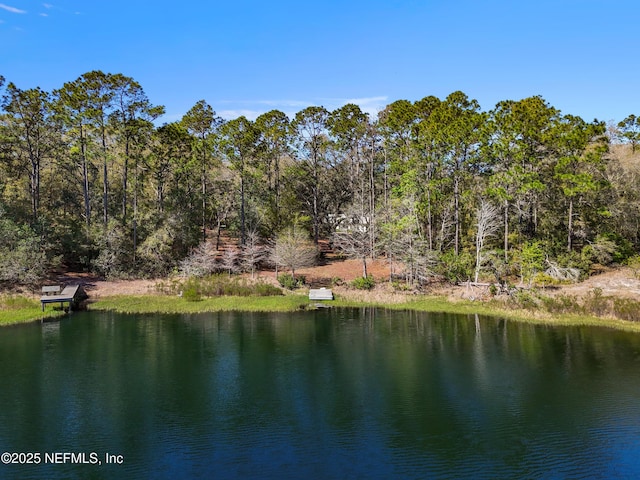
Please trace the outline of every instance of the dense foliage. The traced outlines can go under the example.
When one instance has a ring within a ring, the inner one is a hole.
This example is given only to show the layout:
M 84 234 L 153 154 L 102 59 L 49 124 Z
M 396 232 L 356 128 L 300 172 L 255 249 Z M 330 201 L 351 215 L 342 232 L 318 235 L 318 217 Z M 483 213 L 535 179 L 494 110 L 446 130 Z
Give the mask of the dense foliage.
M 92 270 L 111 277 L 163 275 L 172 272 L 252 271 L 267 260 L 294 271 L 316 255 L 300 238 L 304 251 L 284 250 L 286 236 L 304 230 L 310 241 L 330 240 L 349 257 L 362 259 L 365 279 L 367 258 L 384 256 L 395 264 L 394 273 L 413 285 L 436 277 L 454 280 L 520 278 L 523 282 L 567 280 L 588 272 L 592 265 L 623 261 L 640 247 L 640 199 L 637 187 L 637 168 L 610 150 L 635 152 L 639 125 L 633 114 L 614 126 L 561 113 L 540 97 L 502 101 L 488 112 L 460 91 L 441 99 L 431 96 L 416 101 L 396 100 L 372 119 L 352 103 L 332 111 L 316 105 L 303 109 L 290 119 L 280 111 L 267 112 L 253 121 L 242 117 L 224 122 L 204 100 L 198 102 L 178 122 L 156 125 L 164 107 L 152 105 L 141 85 L 128 76 L 92 71 L 50 93 L 37 88 L 24 90 L 9 82 L 3 89 L 0 121 L 0 282 L 30 283 L 60 262 L 68 268 Z M 221 236 L 237 239 L 237 248 L 221 250 Z

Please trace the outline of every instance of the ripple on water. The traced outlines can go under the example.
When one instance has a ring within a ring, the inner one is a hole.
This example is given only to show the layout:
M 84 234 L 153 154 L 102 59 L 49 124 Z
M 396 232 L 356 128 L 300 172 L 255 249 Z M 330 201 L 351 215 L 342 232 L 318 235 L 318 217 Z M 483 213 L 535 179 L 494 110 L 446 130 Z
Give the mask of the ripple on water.
M 14 478 L 257 478 L 335 479 L 350 478 L 636 478 L 640 477 L 640 417 L 637 406 L 640 390 L 637 339 L 585 329 L 558 330 L 492 322 L 469 324 L 467 317 L 393 314 L 378 310 L 375 319 L 362 320 L 362 311 L 351 310 L 341 316 L 328 311 L 288 316 L 253 315 L 249 323 L 239 314 L 198 318 L 200 328 L 183 328 L 190 320 L 170 318 L 152 322 L 153 328 L 140 328 L 136 320 L 110 322 L 108 334 L 80 315 L 48 340 L 13 337 L 13 330 L 0 335 L 0 385 L 11 385 L 0 392 L 4 407 L 0 415 L 0 444 L 18 447 L 107 450 L 126 455 L 126 465 L 95 471 L 67 466 L 46 469 L 23 469 Z M 45 350 L 46 365 L 37 364 Z

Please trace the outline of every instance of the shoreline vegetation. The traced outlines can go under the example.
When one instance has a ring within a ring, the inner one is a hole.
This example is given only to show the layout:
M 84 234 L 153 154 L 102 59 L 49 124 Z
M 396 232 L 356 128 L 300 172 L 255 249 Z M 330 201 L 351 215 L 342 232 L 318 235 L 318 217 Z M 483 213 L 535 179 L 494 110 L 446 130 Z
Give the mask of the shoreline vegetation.
M 302 310 L 315 310 L 320 303 L 322 307 L 341 308 L 361 308 L 365 307 L 398 310 L 438 313 L 445 313 L 505 318 L 509 320 L 526 323 L 551 326 L 592 326 L 640 333 L 640 323 L 614 318 L 572 313 L 564 313 L 555 315 L 542 311 L 533 311 L 522 308 L 513 309 L 501 308 L 491 302 L 466 300 L 454 301 L 442 296 L 418 295 L 398 303 L 388 303 L 347 298 L 339 296 L 335 300 L 318 302 L 308 300 L 306 295 L 293 294 L 282 297 L 222 297 L 205 299 L 199 302 L 189 302 L 183 299 L 151 295 L 122 295 L 107 297 L 89 305 L 89 309 L 95 311 L 113 311 L 119 313 L 134 314 L 205 313 L 227 311 L 268 312 L 290 312 Z
M 260 285 L 256 292 L 242 291 L 192 297 L 168 292 L 161 286 L 156 285 L 156 291 L 144 294 L 121 294 L 102 296 L 88 301 L 87 309 L 91 311 L 108 311 L 131 314 L 190 314 L 229 311 L 264 312 L 291 312 L 325 307 L 346 308 L 361 308 L 365 307 L 398 310 L 475 315 L 503 318 L 514 321 L 547 326 L 591 326 L 640 333 L 640 323 L 615 317 L 611 312 L 626 308 L 629 318 L 636 318 L 635 309 L 640 307 L 640 303 L 627 299 L 602 295 L 596 288 L 579 301 L 574 297 L 563 295 L 552 297 L 537 294 L 533 291 L 523 291 L 519 298 L 454 299 L 441 294 L 407 294 L 337 288 L 336 300 L 317 302 L 309 301 L 306 288 L 280 294 L 279 289 L 272 289 L 265 293 L 264 285 Z M 0 296 L 0 326 L 55 320 L 65 316 L 65 311 L 48 306 L 42 311 L 39 302 L 34 299 L 16 295 Z
M 0 295 L 0 327 L 5 326 L 44 321 L 61 318 L 65 315 L 65 311 L 60 309 L 49 306 L 43 312 L 39 301 L 19 295 Z

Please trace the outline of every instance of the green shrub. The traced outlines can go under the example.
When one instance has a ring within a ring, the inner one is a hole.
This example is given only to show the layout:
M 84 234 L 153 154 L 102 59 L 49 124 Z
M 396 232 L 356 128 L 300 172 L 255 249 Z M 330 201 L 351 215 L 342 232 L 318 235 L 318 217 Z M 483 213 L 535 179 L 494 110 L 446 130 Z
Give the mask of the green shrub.
M 133 260 L 130 254 L 132 247 L 128 233 L 121 223 L 114 220 L 111 220 L 106 229 L 96 226 L 93 229 L 91 233 L 93 242 L 98 248 L 98 255 L 91 262 L 94 271 L 102 275 L 108 279 L 124 279 L 130 277 L 132 273 Z
M 306 278 L 303 276 L 299 276 L 296 278 L 292 275 L 288 273 L 283 273 L 285 274 L 278 275 L 277 279 L 280 285 L 284 288 L 291 290 L 293 290 L 304 285 Z
M 532 292 L 525 290 L 520 290 L 515 292 L 512 296 L 513 302 L 515 302 L 516 306 L 520 308 L 531 310 L 538 308 L 539 304 L 536 297 Z
M 579 304 L 575 296 L 567 295 L 558 295 L 554 297 L 541 297 L 540 300 L 544 309 L 548 312 L 553 314 L 572 313 L 582 313 L 583 309 Z
M 538 272 L 542 271 L 544 267 L 545 251 L 543 243 L 536 240 L 536 242 L 529 242 L 522 245 L 520 251 L 516 253 L 520 266 L 522 280 L 531 283 Z
M 397 280 L 391 281 L 391 285 L 395 291 L 410 291 L 412 287 L 405 282 L 401 282 Z
M 474 258 L 468 251 L 463 251 L 457 256 L 452 249 L 440 255 L 440 262 L 436 268 L 436 273 L 443 275 L 450 282 L 454 283 L 466 281 L 472 278 L 474 266 Z
M 191 286 L 183 290 L 183 298 L 188 302 L 195 302 L 203 300 L 200 294 L 195 286 Z
M 258 283 L 254 285 L 254 295 L 261 296 L 277 296 L 283 294 L 282 290 L 272 285 L 264 283 Z
M 635 252 L 633 244 L 627 239 L 617 233 L 609 232 L 600 234 L 596 238 L 596 243 L 601 239 L 605 239 L 611 241 L 615 246 L 615 250 L 612 254 L 612 261 L 615 263 L 624 263 L 629 257 L 633 256 Z
M 589 261 L 585 260 L 579 253 L 575 251 L 565 252 L 558 254 L 556 261 L 559 266 L 565 268 L 577 268 L 580 272 L 580 277 L 583 278 L 590 269 L 590 265 Z
M 47 257 L 43 243 L 37 233 L 27 226 L 20 226 L 5 216 L 4 212 L 0 206 L 0 281 L 12 284 L 35 285 L 45 276 L 47 265 Z
M 615 316 L 623 320 L 634 321 L 640 321 L 640 302 L 631 299 L 623 298 L 615 298 L 613 301 L 613 311 Z
M 603 296 L 603 292 L 601 288 L 595 288 L 587 294 L 584 305 L 586 312 L 590 313 L 596 316 L 602 316 L 609 312 L 609 299 Z
M 534 275 L 533 280 L 533 284 L 539 286 L 545 287 L 546 286 L 555 285 L 560 283 L 559 279 L 554 278 L 548 274 L 544 272 L 539 272 Z
M 371 290 L 375 286 L 375 282 L 372 276 L 368 276 L 366 277 L 359 277 L 355 279 L 351 282 L 351 286 L 357 289 L 364 290 Z
M 581 256 L 583 260 L 591 264 L 596 263 L 602 265 L 607 265 L 611 263 L 616 259 L 623 258 L 619 253 L 619 248 L 615 241 L 603 235 L 598 235 L 593 243 L 588 244 L 583 247 L 581 252 Z

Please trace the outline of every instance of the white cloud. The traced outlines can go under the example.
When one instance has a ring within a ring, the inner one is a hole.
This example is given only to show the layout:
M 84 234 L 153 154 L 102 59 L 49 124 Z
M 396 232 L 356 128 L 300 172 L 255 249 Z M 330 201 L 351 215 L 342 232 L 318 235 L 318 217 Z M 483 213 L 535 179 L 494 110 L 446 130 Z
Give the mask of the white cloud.
M 12 13 L 23 14 L 27 13 L 26 11 L 0 3 L 0 9 L 2 9 Z
M 45 8 L 49 9 L 53 8 L 53 5 L 52 4 L 44 3 L 41 5 Z
M 217 114 L 226 120 L 230 120 L 243 116 L 253 121 L 261 115 L 271 110 L 278 110 L 283 112 L 289 119 L 293 119 L 298 112 L 310 106 L 324 106 L 327 110 L 331 111 L 350 103 L 358 105 L 362 111 L 370 115 L 371 120 L 376 119 L 379 112 L 385 108 L 388 102 L 388 96 L 372 96 L 374 97 L 350 98 L 319 98 L 308 100 L 299 100 L 287 99 L 277 100 L 269 99 L 247 100 L 216 100 L 211 103 Z M 182 114 L 168 113 L 161 117 L 160 123 L 177 121 L 182 118 Z
M 49 15 L 45 13 L 40 13 L 39 15 L 43 17 L 48 17 Z
M 217 112 L 219 116 L 220 116 L 226 120 L 230 120 L 243 116 L 250 120 L 254 120 L 263 113 L 265 113 L 264 111 L 245 109 L 230 109 L 226 110 L 222 110 Z
M 243 115 L 247 118 L 253 120 L 263 113 L 269 110 L 276 109 L 281 111 L 287 115 L 290 119 L 294 118 L 297 112 L 311 106 L 323 106 L 330 111 L 341 107 L 350 103 L 358 105 L 362 111 L 369 114 L 372 119 L 376 118 L 378 113 L 387 105 L 388 100 L 388 96 L 376 96 L 374 97 L 352 98 L 319 98 L 312 100 L 294 100 L 290 99 L 276 100 L 245 100 L 237 101 L 227 100 L 217 101 L 218 104 L 226 105 L 230 107 L 218 112 L 223 118 L 228 119 L 236 118 Z
M 277 107 L 298 107 L 305 108 L 311 104 L 305 101 L 293 100 L 259 100 L 254 103 L 270 106 Z
M 359 105 L 359 106 L 376 105 L 376 106 L 384 103 L 385 105 L 388 100 L 388 96 L 378 96 L 374 97 L 354 98 L 345 100 L 345 104 L 347 103 L 351 103 Z
M 271 110 L 277 110 L 281 111 L 291 119 L 294 117 L 297 112 L 311 105 L 318 105 L 314 102 L 295 100 L 267 100 L 242 100 L 238 101 L 228 100 L 223 100 L 216 102 L 217 104 L 228 105 L 230 108 L 220 109 L 216 109 L 218 114 L 225 119 L 229 120 L 243 116 L 250 120 L 254 120 L 259 116 Z

